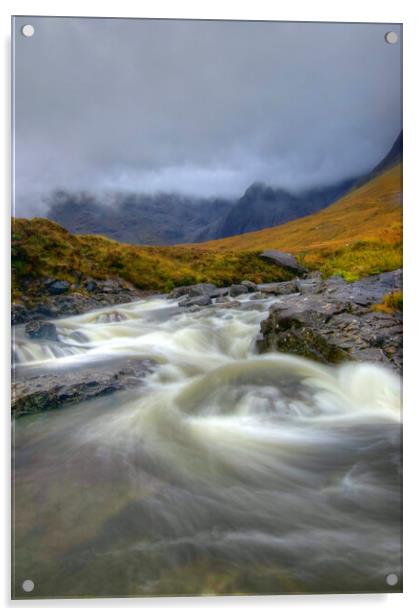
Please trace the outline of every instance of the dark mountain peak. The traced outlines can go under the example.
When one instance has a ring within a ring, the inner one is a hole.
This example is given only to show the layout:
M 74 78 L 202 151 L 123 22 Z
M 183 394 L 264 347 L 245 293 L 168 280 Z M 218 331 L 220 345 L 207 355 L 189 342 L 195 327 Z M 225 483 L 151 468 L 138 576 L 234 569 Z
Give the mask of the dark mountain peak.
M 251 184 L 245 191 L 243 195 L 243 197 L 253 197 L 262 193 L 269 188 L 267 185 L 262 182 L 258 181 L 256 181 Z
M 256 201 L 254 200 L 264 201 L 277 200 L 283 197 L 289 199 L 293 199 L 293 196 L 285 190 L 278 188 L 274 188 L 262 182 L 255 182 L 249 186 L 239 201 L 241 202 Z
M 160 192 L 153 195 L 121 192 L 108 195 L 103 199 L 86 192 L 72 193 L 57 191 L 46 201 L 49 206 L 48 218 L 57 222 L 73 233 L 94 233 L 104 235 L 123 242 L 158 245 L 203 241 L 231 236 L 278 225 L 313 213 L 331 204 L 354 188 L 377 176 L 402 160 L 403 136 L 401 132 L 382 161 L 367 176 L 342 180 L 332 185 L 308 188 L 298 192 L 292 192 L 257 181 L 251 184 L 239 199 L 207 198 L 193 197 L 177 193 Z

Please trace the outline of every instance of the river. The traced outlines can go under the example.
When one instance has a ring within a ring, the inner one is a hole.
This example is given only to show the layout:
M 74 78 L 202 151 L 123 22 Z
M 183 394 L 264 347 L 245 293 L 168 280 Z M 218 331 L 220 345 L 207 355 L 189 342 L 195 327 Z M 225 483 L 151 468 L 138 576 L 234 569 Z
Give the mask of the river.
M 51 370 L 71 371 L 82 365 L 116 361 L 120 357 L 152 358 L 159 364 L 140 387 L 52 411 L 16 419 L 14 426 L 14 592 L 17 597 L 63 597 L 340 592 L 387 592 L 401 589 L 401 435 L 399 378 L 382 367 L 359 363 L 329 367 L 283 353 L 256 355 L 253 344 L 273 298 L 256 302 L 243 295 L 237 308 L 208 307 L 196 312 L 181 312 L 175 300 L 157 297 L 54 321 L 59 331 L 59 342 L 32 341 L 25 337 L 22 326 L 15 328 L 17 371 L 46 375 Z M 34 591 L 28 595 L 20 588 L 24 579 L 34 580 Z M 384 580 L 389 573 L 398 575 L 399 582 L 391 589 Z

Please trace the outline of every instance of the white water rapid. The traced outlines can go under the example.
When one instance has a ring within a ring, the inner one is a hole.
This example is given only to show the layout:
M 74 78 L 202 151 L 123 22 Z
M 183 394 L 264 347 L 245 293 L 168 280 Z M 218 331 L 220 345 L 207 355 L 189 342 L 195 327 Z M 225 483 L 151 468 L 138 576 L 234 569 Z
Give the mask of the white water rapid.
M 15 420 L 14 569 L 17 594 L 23 579 L 33 579 L 36 596 L 102 596 L 228 593 L 277 593 L 389 591 L 384 579 L 391 572 L 401 576 L 400 382 L 397 376 L 378 366 L 354 363 L 333 368 L 281 353 L 256 355 L 253 343 L 272 300 L 253 300 L 243 297 L 239 308 L 226 309 L 215 306 L 189 313 L 180 311 L 176 301 L 158 297 L 54 321 L 59 333 L 59 342 L 34 341 L 26 337 L 22 327 L 15 328 L 15 360 L 18 374 L 41 375 L 60 370 L 64 376 L 82 365 L 116 361 L 122 357 L 154 359 L 158 364 L 142 386 L 49 412 Z

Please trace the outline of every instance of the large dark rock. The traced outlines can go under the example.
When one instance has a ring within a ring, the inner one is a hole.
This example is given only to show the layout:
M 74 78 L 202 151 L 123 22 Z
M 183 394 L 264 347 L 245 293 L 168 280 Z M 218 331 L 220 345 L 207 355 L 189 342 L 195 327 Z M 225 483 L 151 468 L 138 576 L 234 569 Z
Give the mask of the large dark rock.
M 58 340 L 57 330 L 54 324 L 46 321 L 32 320 L 26 324 L 25 328 L 25 332 L 30 338 L 34 338 L 36 339 L 40 338 L 45 339 L 56 341 Z
M 229 291 L 229 295 L 233 297 L 235 297 L 244 294 L 249 293 L 249 291 L 248 287 L 243 284 L 234 284 L 230 286 Z
M 286 353 L 290 353 L 326 363 L 335 363 L 348 357 L 347 352 L 332 344 L 319 331 L 322 320 L 317 312 L 309 311 L 297 312 L 292 309 L 285 310 L 276 305 L 270 312 L 268 319 L 262 322 L 261 327 L 262 337 L 257 340 L 257 346 L 260 352 L 276 350 Z
M 88 292 L 93 292 L 98 289 L 97 281 L 91 278 L 89 278 L 85 280 L 83 285 Z
M 212 303 L 209 295 L 199 295 L 201 296 L 196 296 L 186 297 L 177 304 L 181 307 L 200 306 L 206 306 Z
M 248 291 L 251 292 L 256 292 L 260 289 L 259 288 L 257 284 L 253 282 L 248 280 L 245 280 L 240 283 L 243 286 L 247 287 Z
M 276 264 L 284 268 L 297 273 L 302 274 L 308 271 L 298 263 L 296 259 L 292 254 L 288 253 L 281 252 L 277 250 L 267 250 L 260 254 L 260 257 L 268 261 Z
M 299 294 L 283 295 L 276 304 L 271 306 L 268 318 L 261 323 L 261 332 L 256 343 L 259 352 L 279 351 L 299 355 L 327 363 L 334 363 L 344 360 L 359 360 L 380 362 L 388 365 L 399 372 L 402 367 L 402 314 L 386 314 L 372 310 L 372 306 L 381 301 L 384 295 L 401 288 L 401 270 L 364 278 L 348 285 L 342 278 L 334 277 L 322 282 L 318 280 L 316 284 L 304 284 Z
M 277 283 L 270 283 L 262 285 L 260 288 L 264 293 L 278 295 L 286 295 L 300 292 L 296 280 L 292 280 L 290 281 L 283 282 Z
M 138 387 L 143 382 L 144 378 L 156 364 L 150 360 L 125 359 L 116 364 L 96 367 L 79 368 L 72 371 L 66 370 L 65 374 L 59 371 L 53 374 L 23 378 L 18 377 L 12 388 L 12 412 L 15 417 L 56 409 L 65 405 L 84 401 L 95 397 L 102 396 L 127 388 Z
M 25 323 L 30 317 L 30 312 L 26 306 L 22 304 L 16 302 L 11 304 L 11 321 L 12 325 L 20 324 L 21 323 Z
M 199 284 L 183 286 L 174 289 L 167 295 L 168 299 L 177 299 L 184 296 L 192 297 L 197 296 L 209 296 L 210 298 L 217 297 L 224 294 L 227 295 L 227 289 L 218 289 L 215 284 L 207 283 L 199 283 Z
M 66 281 L 62 280 L 55 280 L 51 282 L 47 281 L 47 290 L 49 294 L 54 295 L 58 295 L 66 293 L 70 290 L 70 285 L 71 284 Z

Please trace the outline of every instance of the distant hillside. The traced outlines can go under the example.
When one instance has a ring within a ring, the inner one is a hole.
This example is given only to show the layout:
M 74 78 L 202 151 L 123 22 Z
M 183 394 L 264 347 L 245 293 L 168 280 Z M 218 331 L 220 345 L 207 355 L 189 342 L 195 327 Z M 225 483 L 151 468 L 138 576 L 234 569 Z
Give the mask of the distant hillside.
M 219 252 L 230 251 L 277 249 L 293 253 L 309 266 L 318 268 L 328 273 L 351 273 L 355 276 L 400 267 L 402 260 L 402 165 L 398 164 L 387 171 L 354 190 L 331 206 L 309 216 L 275 227 L 219 240 L 211 241 L 201 245 L 204 250 L 214 250 Z
M 356 184 L 357 179 L 349 179 L 332 186 L 309 190 L 298 194 L 294 194 L 281 189 L 276 189 L 261 183 L 255 183 L 248 188 L 244 194 L 228 211 L 220 220 L 203 230 L 197 237 L 197 241 L 221 238 L 275 226 L 282 223 L 299 218 L 324 208 L 349 191 Z
M 202 199 L 173 194 L 144 195 L 125 193 L 116 193 L 107 196 L 106 204 L 93 195 L 85 192 L 75 193 L 60 191 L 50 196 L 47 217 L 73 233 L 103 235 L 118 241 L 135 244 L 150 245 L 167 245 L 194 241 L 197 234 L 212 222 L 224 216 L 232 208 L 232 202 L 224 199 Z
M 34 298 L 45 290 L 45 279 L 52 278 L 67 281 L 78 289 L 80 280 L 86 277 L 101 279 L 119 277 L 135 285 L 138 289 L 166 292 L 177 286 L 206 282 L 222 286 L 249 279 L 258 283 L 290 279 L 291 274 L 272 264 L 266 262 L 260 258 L 257 251 L 226 251 L 221 255 L 214 251 L 203 250 L 196 245 L 185 247 L 143 247 L 120 243 L 100 236 L 90 235 L 73 235 L 56 223 L 42 218 L 28 219 L 14 219 L 12 225 L 12 281 L 13 299 Z
M 144 245 L 170 245 L 188 242 L 199 242 L 264 228 L 292 220 L 323 208 L 347 192 L 357 181 L 353 179 L 330 186 L 312 190 L 296 195 L 280 189 L 275 189 L 258 182 L 249 187 L 241 198 L 236 200 L 218 199 L 203 199 L 168 193 L 150 195 L 117 193 L 108 196 L 106 205 L 93 195 L 85 192 L 75 194 L 62 191 L 56 192 L 50 197 L 47 217 L 73 233 L 103 235 L 118 241 Z
M 325 275 L 340 274 L 351 280 L 369 274 L 397 269 L 402 263 L 401 165 L 399 164 L 350 193 L 331 206 L 313 215 L 273 228 L 200 244 L 152 247 L 123 244 L 103 237 L 91 235 L 73 235 L 55 223 L 45 219 L 14 219 L 12 231 L 13 287 L 15 299 L 23 295 L 34 296 L 47 277 L 55 277 L 76 284 L 82 275 L 101 279 L 117 275 L 141 289 L 167 291 L 176 286 L 201 282 L 211 282 L 221 286 L 247 279 L 260 283 L 289 278 L 290 274 L 260 258 L 260 251 L 268 249 L 278 249 L 294 253 L 307 267 L 321 270 Z
M 50 196 L 47 217 L 75 234 L 98 234 L 126 243 L 145 245 L 172 245 L 182 243 L 203 242 L 272 227 L 306 216 L 327 207 L 355 187 L 364 183 L 402 160 L 402 132 L 384 159 L 368 174 L 360 178 L 351 178 L 332 185 L 315 188 L 297 194 L 257 182 L 251 185 L 239 199 L 199 198 L 169 193 L 149 195 L 129 193 L 113 193 L 102 199 L 86 192 L 74 193 L 59 191 Z

